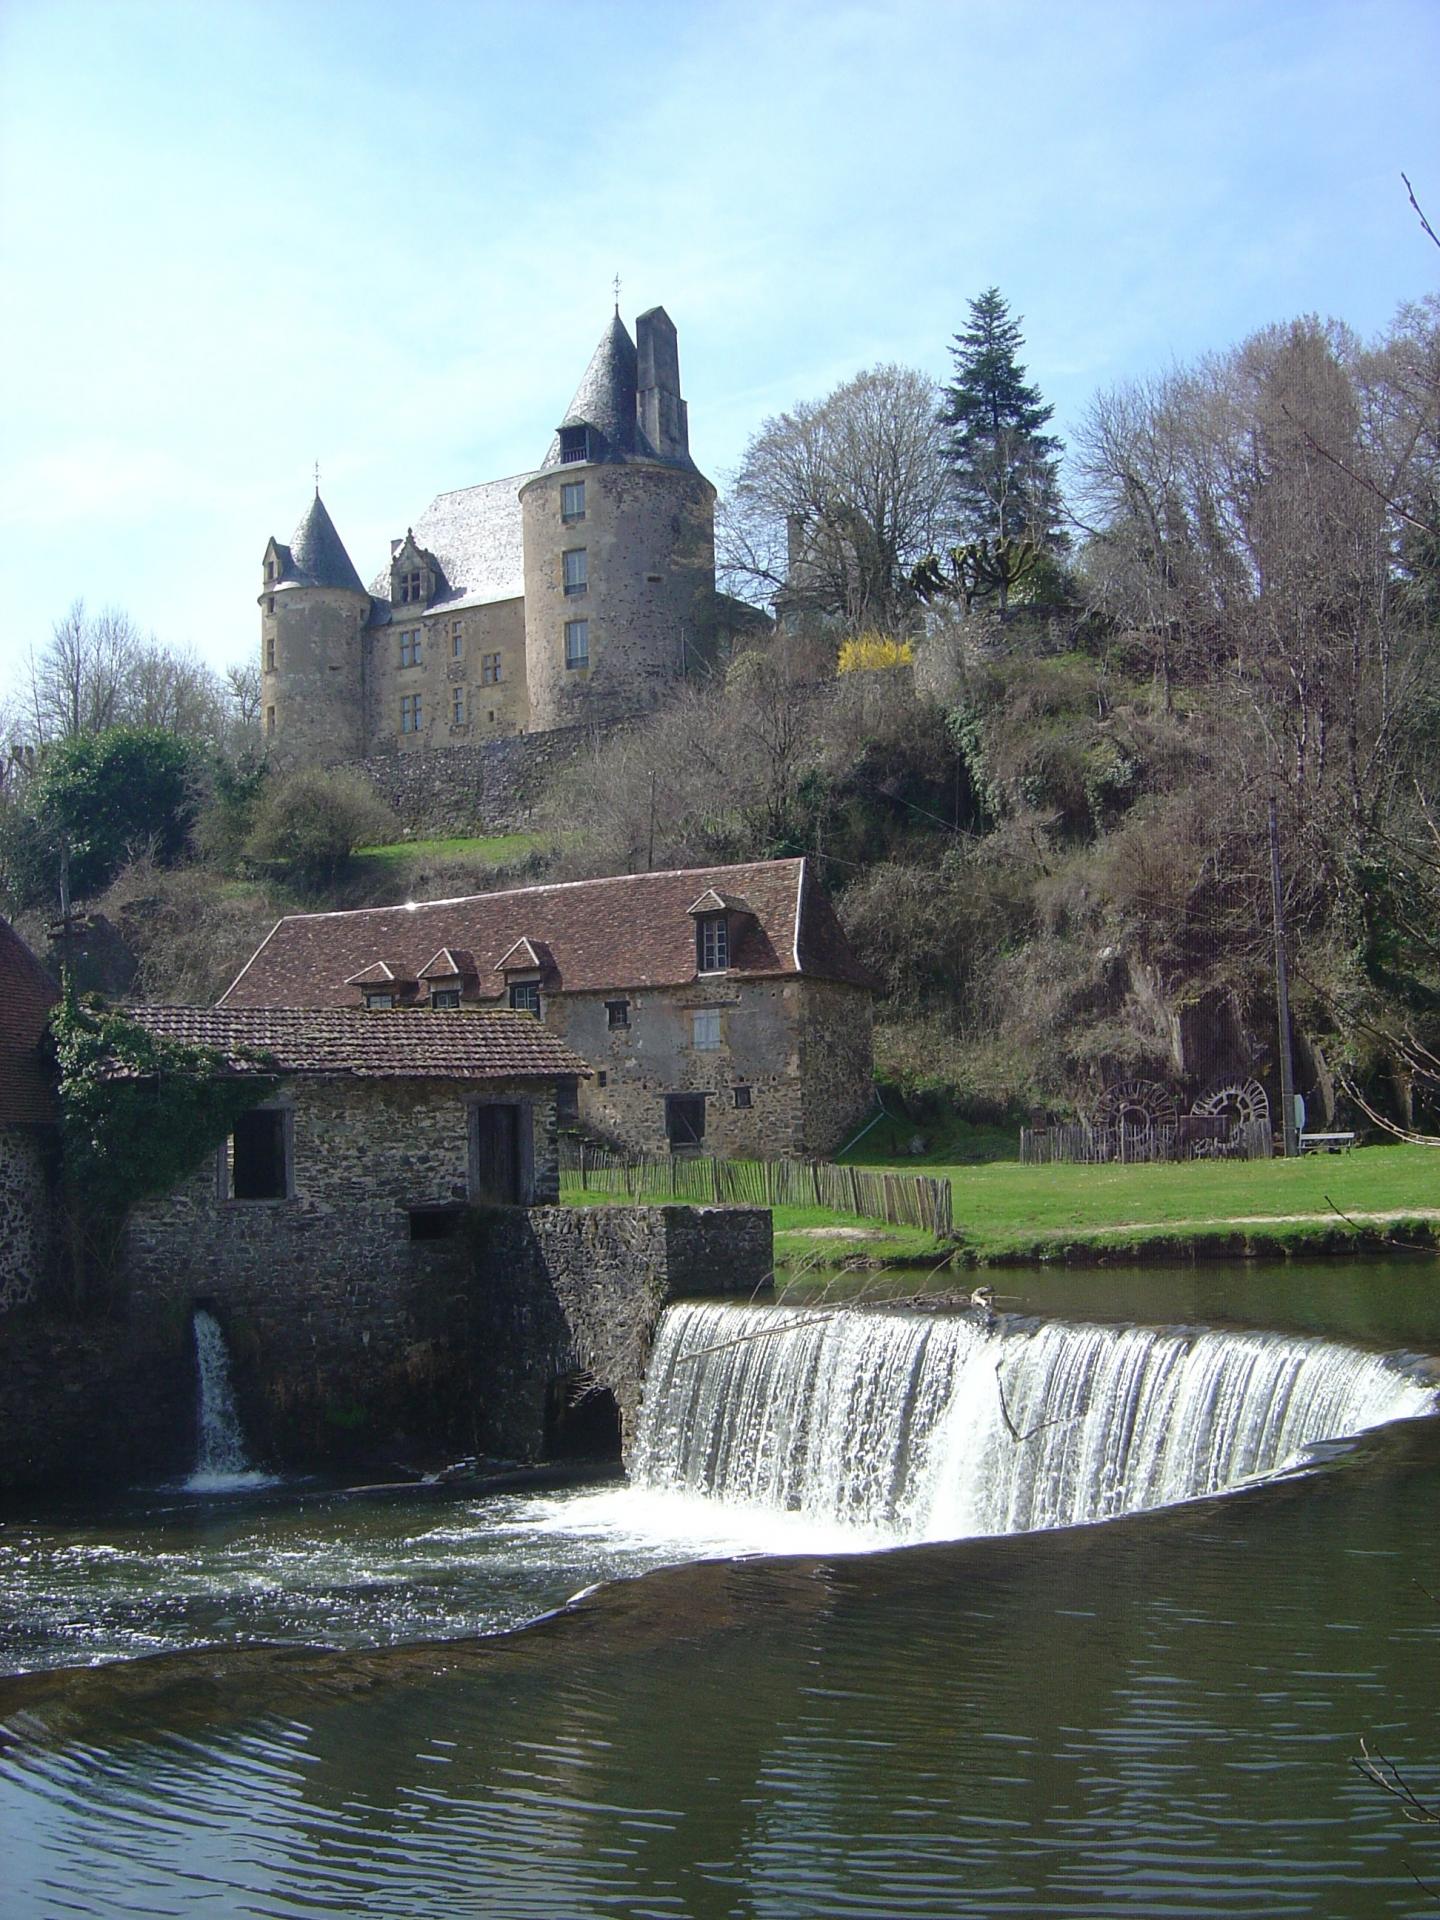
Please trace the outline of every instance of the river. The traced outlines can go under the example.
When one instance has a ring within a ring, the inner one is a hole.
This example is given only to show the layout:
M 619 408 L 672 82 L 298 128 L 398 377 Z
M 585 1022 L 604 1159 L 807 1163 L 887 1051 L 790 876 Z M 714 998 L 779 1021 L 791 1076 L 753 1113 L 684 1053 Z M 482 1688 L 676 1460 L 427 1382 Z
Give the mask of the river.
M 1083 1915 L 1433 1915 L 1440 1830 L 1415 1825 L 1351 1763 L 1366 1740 L 1432 1800 L 1440 1785 L 1440 1419 L 1408 1417 L 1318 1450 L 1251 1414 L 1260 1394 L 1304 1420 L 1341 1386 L 1379 1416 L 1431 1404 L 1411 1356 L 1440 1350 L 1436 1263 L 1003 1276 L 1013 1313 L 834 1313 L 813 1295 L 795 1308 L 810 1327 L 777 1336 L 772 1309 L 706 1308 L 670 1342 L 669 1427 L 650 1431 L 645 1483 L 480 1499 L 460 1492 L 353 1497 L 312 1485 L 246 1489 L 227 1497 L 155 1489 L 101 1509 L 14 1513 L 0 1527 L 6 1680 L 0 1680 L 0 1845 L 7 1915 L 431 1915 L 760 1917 Z M 1051 1448 L 1044 1473 L 1012 1471 L 1006 1513 L 1052 1483 L 1114 1488 L 1116 1449 L 1229 1461 L 1243 1488 L 1088 1524 L 970 1539 L 925 1539 L 975 1521 L 973 1489 L 948 1411 L 967 1393 L 992 1462 Z M 895 1388 L 855 1399 L 835 1344 L 857 1341 Z M 747 1395 L 772 1424 L 707 1427 L 705 1406 Z M 1217 1342 L 1197 1326 L 1239 1335 L 1222 1384 L 1196 1394 Z M 1246 1471 L 1244 1433 L 1280 1449 L 1278 1478 Z M 725 1458 L 745 1466 L 725 1501 L 699 1490 Z M 700 1365 L 733 1370 L 724 1396 L 691 1389 Z M 1074 1323 L 1056 1371 L 1054 1320 Z M 1026 1396 L 1044 1379 L 1046 1432 Z M 769 1469 L 800 1457 L 804 1484 Z M 831 1497 L 846 1473 L 863 1495 Z

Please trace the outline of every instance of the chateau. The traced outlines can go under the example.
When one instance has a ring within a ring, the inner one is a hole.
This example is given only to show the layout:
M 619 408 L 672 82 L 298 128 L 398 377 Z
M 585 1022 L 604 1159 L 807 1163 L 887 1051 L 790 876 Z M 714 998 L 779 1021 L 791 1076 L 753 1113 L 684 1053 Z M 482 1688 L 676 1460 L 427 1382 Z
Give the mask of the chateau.
M 733 607 L 714 591 L 714 489 L 691 460 L 675 327 L 662 307 L 639 315 L 634 340 L 616 311 L 537 470 L 439 495 L 401 538 L 392 540 L 389 563 L 366 590 L 318 493 L 288 546 L 272 538 L 265 549 L 260 599 L 263 726 L 274 758 L 293 764 L 330 764 L 543 731 L 641 712 L 712 652 L 721 624 L 735 624 Z

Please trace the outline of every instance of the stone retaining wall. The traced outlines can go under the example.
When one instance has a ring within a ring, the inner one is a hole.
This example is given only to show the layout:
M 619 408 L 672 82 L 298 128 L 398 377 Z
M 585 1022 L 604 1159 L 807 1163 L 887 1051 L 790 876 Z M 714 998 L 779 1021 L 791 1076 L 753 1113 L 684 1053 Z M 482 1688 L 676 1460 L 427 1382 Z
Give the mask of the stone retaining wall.
M 349 765 L 366 777 L 398 815 L 404 830 L 421 838 L 519 831 L 531 824 L 533 811 L 551 777 L 588 748 L 608 729 L 588 725 L 510 736 L 489 741 L 373 755 Z
M 680 1298 L 723 1293 L 751 1295 L 770 1281 L 773 1270 L 772 1218 L 767 1210 L 673 1207 L 538 1208 L 525 1213 L 498 1209 L 476 1212 L 474 1238 L 477 1291 L 472 1302 L 472 1341 L 479 1354 L 483 1441 L 496 1451 L 541 1458 L 554 1426 L 556 1389 L 570 1384 L 612 1394 L 625 1447 L 633 1440 L 655 1327 L 666 1305 Z

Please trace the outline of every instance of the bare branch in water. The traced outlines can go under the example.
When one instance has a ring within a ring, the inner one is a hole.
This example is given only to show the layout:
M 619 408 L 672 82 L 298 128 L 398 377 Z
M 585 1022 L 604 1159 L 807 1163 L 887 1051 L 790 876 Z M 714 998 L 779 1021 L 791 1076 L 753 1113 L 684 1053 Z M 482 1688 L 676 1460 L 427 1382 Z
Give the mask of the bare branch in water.
M 996 1360 L 995 1368 L 1002 1418 L 1013 1441 L 1022 1444 L 1051 1427 L 1069 1424 L 1083 1417 L 1088 1410 L 1088 1401 L 1071 1414 L 1058 1416 L 1038 1424 L 1023 1433 L 1017 1429 L 1011 1417 L 1006 1400 L 1001 1375 L 1003 1360 Z

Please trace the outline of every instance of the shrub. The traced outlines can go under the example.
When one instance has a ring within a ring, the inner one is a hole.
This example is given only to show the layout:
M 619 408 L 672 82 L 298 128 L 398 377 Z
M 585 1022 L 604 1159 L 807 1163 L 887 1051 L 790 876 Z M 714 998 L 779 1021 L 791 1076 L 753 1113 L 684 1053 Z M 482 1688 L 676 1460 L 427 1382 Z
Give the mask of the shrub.
M 254 821 L 244 845 L 247 860 L 302 885 L 330 885 L 342 873 L 357 847 L 391 841 L 398 835 L 396 818 L 363 777 L 352 772 L 311 769 L 282 775 L 268 780 L 255 805 Z

